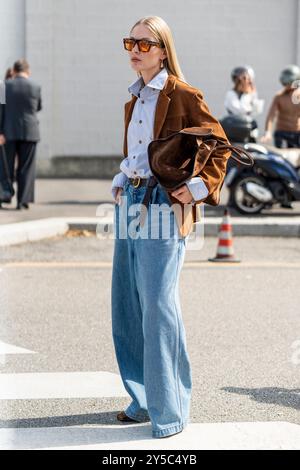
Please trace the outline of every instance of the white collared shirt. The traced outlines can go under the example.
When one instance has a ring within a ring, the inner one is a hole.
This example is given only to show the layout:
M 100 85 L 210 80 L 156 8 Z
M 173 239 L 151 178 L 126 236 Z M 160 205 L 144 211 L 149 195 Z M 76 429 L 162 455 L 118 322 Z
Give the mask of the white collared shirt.
M 240 96 L 233 88 L 232 90 L 228 90 L 225 96 L 224 106 L 227 111 L 235 115 L 249 115 L 255 117 L 263 112 L 264 104 L 264 100 L 258 98 L 257 92 L 243 93 Z
M 148 145 L 153 139 L 154 120 L 158 96 L 161 90 L 163 89 L 168 78 L 168 73 L 165 67 L 157 74 L 144 87 L 144 82 L 141 76 L 128 87 L 128 92 L 137 96 L 127 133 L 127 141 L 128 153 L 127 157 L 123 159 L 120 165 L 121 172 L 113 178 L 111 191 L 114 199 L 117 187 L 123 187 L 128 178 L 139 176 L 145 178 L 153 175 L 149 166 L 148 155 Z M 207 196 L 208 190 L 205 184 L 200 177 L 194 177 L 187 184 L 195 200 L 203 199 Z

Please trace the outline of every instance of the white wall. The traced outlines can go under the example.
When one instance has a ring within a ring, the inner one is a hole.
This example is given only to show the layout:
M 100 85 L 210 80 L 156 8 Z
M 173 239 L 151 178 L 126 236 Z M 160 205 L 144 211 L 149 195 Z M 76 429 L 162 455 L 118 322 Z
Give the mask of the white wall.
M 7 68 L 11 67 L 16 60 L 24 56 L 25 50 L 25 18 L 24 20 L 25 12 L 25 0 L 0 0 L 0 80 L 3 80 Z
M 226 90 L 231 87 L 230 72 L 234 66 L 247 63 L 253 66 L 256 72 L 258 92 L 268 106 L 273 95 L 279 87 L 278 76 L 283 66 L 300 60 L 299 30 L 300 0 L 186 0 L 182 2 L 170 0 L 151 0 L 148 5 L 137 0 L 26 0 L 26 53 L 32 67 L 34 78 L 41 83 L 45 107 L 41 115 L 42 141 L 39 147 L 39 158 L 45 158 L 55 155 L 99 155 L 122 154 L 123 134 L 123 104 L 131 98 L 126 88 L 136 77 L 130 65 L 122 43 L 122 37 L 127 36 L 131 27 L 140 17 L 147 15 L 161 15 L 172 29 L 179 59 L 184 74 L 189 83 L 201 89 L 212 112 L 219 118 L 224 114 L 223 101 Z M 0 5 L 14 4 L 14 8 L 22 1 L 0 1 Z M 15 38 L 16 44 L 20 44 L 20 33 Z M 266 112 L 259 122 L 263 123 Z M 17 18 L 22 14 L 18 11 Z

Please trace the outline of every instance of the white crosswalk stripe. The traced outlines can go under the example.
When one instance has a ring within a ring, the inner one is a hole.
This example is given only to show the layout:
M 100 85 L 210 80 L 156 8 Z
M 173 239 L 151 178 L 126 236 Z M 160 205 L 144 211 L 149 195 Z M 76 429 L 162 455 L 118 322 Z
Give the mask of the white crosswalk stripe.
M 0 341 L 0 367 L 1 367 L 5 366 L 7 357 L 7 355 L 14 354 L 36 354 L 35 352 L 27 349 L 23 348 L 7 343 Z
M 202 450 L 256 449 L 260 450 L 275 449 L 299 449 L 300 443 L 300 425 L 283 422 L 244 422 L 232 423 L 210 423 L 206 424 L 190 423 L 182 432 L 167 438 L 151 438 L 151 427 L 149 423 L 112 426 L 114 425 L 40 428 L 0 429 L 0 449 L 72 449 L 77 450 L 124 449 L 128 450 L 133 449 L 162 449 L 187 450 L 191 449 Z
M 0 340 L 0 355 L 13 354 L 36 354 L 35 352 L 27 349 L 23 348 L 7 343 L 4 342 Z
M 113 373 L 102 371 L 97 372 L 69 372 L 47 373 L 22 373 L 0 374 L 0 399 L 33 399 L 68 398 L 118 397 L 128 396 L 119 375 Z

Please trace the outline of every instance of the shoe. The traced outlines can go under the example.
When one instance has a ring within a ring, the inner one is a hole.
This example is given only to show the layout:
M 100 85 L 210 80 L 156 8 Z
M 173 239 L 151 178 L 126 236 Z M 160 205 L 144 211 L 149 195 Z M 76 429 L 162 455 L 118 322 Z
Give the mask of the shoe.
M 293 207 L 291 203 L 289 202 L 285 202 L 287 203 L 281 203 L 281 207 L 284 208 L 293 209 Z
M 123 410 L 122 412 L 118 413 L 117 418 L 119 421 L 126 422 L 139 422 L 127 416 Z
M 16 207 L 17 210 L 22 210 L 23 208 L 28 209 L 29 209 L 29 205 L 26 203 L 18 203 Z

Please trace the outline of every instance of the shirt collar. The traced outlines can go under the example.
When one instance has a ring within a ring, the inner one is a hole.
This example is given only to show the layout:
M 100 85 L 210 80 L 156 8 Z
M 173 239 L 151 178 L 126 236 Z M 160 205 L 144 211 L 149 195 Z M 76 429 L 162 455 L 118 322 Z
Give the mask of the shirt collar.
M 161 90 L 164 88 L 166 81 L 168 77 L 168 73 L 165 67 L 161 69 L 159 73 L 154 76 L 149 83 L 146 84 L 144 88 L 148 87 L 156 89 Z M 133 94 L 137 97 L 143 85 L 143 79 L 144 78 L 140 77 L 138 79 L 131 84 L 128 88 L 129 93 Z

